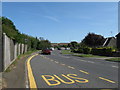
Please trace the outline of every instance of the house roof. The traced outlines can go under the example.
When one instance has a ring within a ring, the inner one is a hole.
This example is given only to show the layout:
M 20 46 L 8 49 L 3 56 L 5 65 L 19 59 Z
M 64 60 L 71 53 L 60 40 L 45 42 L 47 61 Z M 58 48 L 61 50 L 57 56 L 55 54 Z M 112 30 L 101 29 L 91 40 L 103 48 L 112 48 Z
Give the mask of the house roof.
M 110 41 L 114 39 L 115 40 L 117 38 L 113 37 L 108 37 L 107 39 L 106 37 L 105 43 L 104 41 L 103 46 L 107 46 L 110 42 Z
M 120 38 L 120 32 L 115 36 L 118 37 L 119 36 Z
M 53 45 L 68 45 L 68 43 L 50 43 Z

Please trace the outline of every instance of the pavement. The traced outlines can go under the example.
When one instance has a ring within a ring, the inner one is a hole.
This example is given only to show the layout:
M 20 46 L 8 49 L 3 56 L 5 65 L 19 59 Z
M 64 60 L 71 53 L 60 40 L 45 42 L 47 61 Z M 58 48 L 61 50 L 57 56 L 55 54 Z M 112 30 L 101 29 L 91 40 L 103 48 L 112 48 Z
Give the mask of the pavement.
M 2 89 L 2 73 L 0 71 L 0 89 Z
M 12 70 L 8 72 L 3 72 L 2 76 L 4 76 L 2 78 L 3 82 L 3 86 L 2 84 L 3 88 L 26 88 L 26 62 L 29 56 L 34 55 L 32 54 L 30 55 L 28 55 L 23 57 L 22 56 L 20 60 L 16 60 L 16 64 L 13 68 L 12 66 Z
M 30 83 L 30 87 L 43 88 L 118 88 L 118 63 L 116 62 L 112 62 L 101 60 L 90 58 L 86 58 L 78 57 L 70 55 L 62 55 L 59 50 L 54 50 L 51 55 L 41 55 L 39 54 L 35 55 L 30 58 L 27 66 L 28 70 L 28 78 Z

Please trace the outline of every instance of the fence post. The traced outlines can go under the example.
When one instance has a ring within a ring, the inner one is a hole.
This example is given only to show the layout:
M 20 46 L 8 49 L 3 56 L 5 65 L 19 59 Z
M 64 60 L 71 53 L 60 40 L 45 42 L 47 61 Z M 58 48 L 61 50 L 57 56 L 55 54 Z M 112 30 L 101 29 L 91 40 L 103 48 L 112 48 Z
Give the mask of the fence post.
M 4 45 L 3 50 L 3 55 L 4 53 L 3 58 L 4 63 L 3 61 L 4 67 L 3 68 L 4 70 L 9 66 L 11 62 L 11 58 L 10 47 L 10 38 L 8 37 L 7 36 L 4 32 L 3 35 L 3 47 Z
M 2 30 L 1 26 L 2 28 L 1 23 L 0 21 L 0 72 L 4 71 L 3 70 L 3 39 Z
M 20 54 L 20 43 L 18 43 L 17 52 L 17 56 L 21 55 Z
M 14 48 L 14 59 L 18 58 L 17 57 L 17 51 L 18 53 L 17 49 L 18 43 L 15 43 Z

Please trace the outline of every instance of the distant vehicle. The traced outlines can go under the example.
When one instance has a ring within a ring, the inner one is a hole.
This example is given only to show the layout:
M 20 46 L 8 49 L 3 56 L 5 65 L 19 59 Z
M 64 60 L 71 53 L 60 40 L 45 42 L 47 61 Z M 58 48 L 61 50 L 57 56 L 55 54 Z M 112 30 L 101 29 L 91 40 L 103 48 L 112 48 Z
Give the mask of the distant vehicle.
M 42 54 L 49 54 L 50 55 L 51 54 L 51 50 L 49 49 L 44 49 L 43 51 L 42 49 Z
M 58 50 L 61 50 L 61 48 L 58 48 Z
M 65 48 L 65 50 L 70 50 L 70 48 Z
M 61 50 L 65 50 L 65 48 L 63 47 L 61 47 Z
M 51 51 L 55 50 L 52 46 L 50 49 L 51 50 L 53 50 Z

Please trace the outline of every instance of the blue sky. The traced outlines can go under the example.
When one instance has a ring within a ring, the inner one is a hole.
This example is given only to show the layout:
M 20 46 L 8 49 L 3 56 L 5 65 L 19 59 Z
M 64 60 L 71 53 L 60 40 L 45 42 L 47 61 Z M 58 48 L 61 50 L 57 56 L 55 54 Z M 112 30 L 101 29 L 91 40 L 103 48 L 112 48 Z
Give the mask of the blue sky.
M 25 2 L 5 2 L 2 5 L 2 10 L 3 8 L 2 15 L 12 20 L 14 23 L 17 29 L 21 32 L 32 36 L 43 37 L 46 39 L 50 40 L 53 43 L 57 42 L 58 43 L 68 42 L 72 41 L 76 41 L 80 42 L 87 34 L 87 33 L 91 32 L 102 35 L 105 37 L 115 36 L 118 32 L 118 3 L 116 2 L 70 2 Z M 112 35 L 111 33 L 112 30 Z

